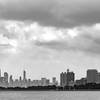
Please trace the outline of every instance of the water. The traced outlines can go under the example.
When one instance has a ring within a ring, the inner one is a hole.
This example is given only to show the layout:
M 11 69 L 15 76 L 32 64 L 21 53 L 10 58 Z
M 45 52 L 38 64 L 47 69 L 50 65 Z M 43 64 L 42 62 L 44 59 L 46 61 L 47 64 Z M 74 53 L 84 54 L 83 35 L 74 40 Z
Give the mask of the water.
M 100 100 L 100 94 L 99 90 L 97 93 L 96 91 L 92 92 L 88 91 L 89 92 L 81 91 L 82 92 L 76 91 L 69 91 L 71 92 L 66 91 L 62 92 L 63 91 L 58 92 L 60 91 L 56 92 L 58 91 L 54 92 L 50 91 L 37 91 L 39 92 L 31 91 L 26 91 L 28 92 L 24 91 L 26 92 L 19 91 L 15 92 L 17 91 L 7 91 L 5 92 L 0 92 L 0 100 Z

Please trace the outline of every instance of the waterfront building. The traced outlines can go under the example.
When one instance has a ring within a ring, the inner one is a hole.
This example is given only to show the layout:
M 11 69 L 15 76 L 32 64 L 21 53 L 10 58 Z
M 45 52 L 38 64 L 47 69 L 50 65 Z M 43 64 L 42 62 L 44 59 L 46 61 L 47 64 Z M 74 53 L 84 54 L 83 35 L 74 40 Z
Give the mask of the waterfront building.
M 52 85 L 56 85 L 57 87 L 58 83 L 56 79 L 56 77 L 53 77 L 52 80 Z
M 46 86 L 49 86 L 50 84 L 50 80 L 48 78 L 46 81 Z
M 13 80 L 12 75 L 10 75 L 9 80 L 9 86 L 12 87 L 13 87 Z
M 75 76 L 74 72 L 69 72 L 69 69 L 67 69 L 67 87 L 70 83 L 74 83 L 75 77 Z
M 100 84 L 100 71 L 97 75 L 97 79 L 96 83 L 99 84 Z
M 87 72 L 87 83 L 96 83 L 97 82 L 98 72 L 96 69 L 88 69 Z
M 70 72 L 68 68 L 67 73 L 65 71 L 63 74 L 63 71 L 60 75 L 60 84 L 62 87 L 67 86 L 68 86 L 73 83 L 74 83 L 75 77 L 75 76 L 74 72 Z
M 23 74 L 23 80 L 26 81 L 26 71 L 24 69 Z
M 8 73 L 6 72 L 4 72 L 4 85 L 7 86 L 8 86 Z
M 63 74 L 63 71 L 60 75 L 60 86 L 64 87 L 65 86 L 67 85 L 67 73 L 65 71 Z
M 85 85 L 87 83 L 87 79 L 86 78 L 82 78 L 80 79 L 75 81 L 75 85 Z
M 42 86 L 46 86 L 47 84 L 47 79 L 45 78 L 41 78 L 41 84 Z
M 3 87 L 4 87 L 4 77 L 0 77 L 0 86 Z

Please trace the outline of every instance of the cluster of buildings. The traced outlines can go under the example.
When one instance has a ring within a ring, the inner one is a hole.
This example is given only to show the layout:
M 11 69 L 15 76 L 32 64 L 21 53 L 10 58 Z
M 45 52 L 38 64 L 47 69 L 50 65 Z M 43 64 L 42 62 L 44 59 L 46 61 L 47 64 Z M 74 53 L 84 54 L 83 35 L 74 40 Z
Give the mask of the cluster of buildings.
M 67 71 L 68 72 L 62 72 L 60 75 L 60 86 L 64 87 L 65 86 L 69 86 L 80 85 L 84 85 L 89 83 L 93 83 L 100 84 L 100 72 L 99 72 L 95 69 L 88 69 L 87 72 L 86 77 L 84 77 L 78 80 L 75 80 L 75 73 L 74 72 L 70 72 L 68 68 Z
M 1 76 L 1 69 L 0 72 L 0 87 L 24 87 L 39 86 L 46 86 L 53 85 L 58 86 L 58 82 L 55 76 L 54 78 L 53 76 L 52 81 L 52 82 L 49 81 L 51 80 L 46 78 L 42 78 L 39 80 L 35 80 L 27 79 L 26 75 L 26 71 L 24 69 L 23 73 L 23 77 L 20 76 L 19 79 L 13 79 L 13 76 L 11 75 L 9 76 L 7 72 L 6 73 L 5 71 L 3 76 Z M 61 87 L 68 86 L 80 85 L 84 85 L 88 83 L 93 83 L 100 84 L 100 72 L 99 72 L 95 69 L 88 69 L 87 72 L 86 77 L 84 77 L 78 80 L 75 80 L 75 73 L 71 71 L 70 72 L 68 68 L 67 71 L 68 72 L 64 72 L 60 73 L 60 85 Z
M 54 77 L 52 78 L 52 82 L 50 82 L 50 80 L 46 78 L 42 78 L 39 80 L 35 80 L 27 79 L 26 75 L 26 71 L 24 69 L 23 73 L 23 77 L 20 76 L 19 79 L 16 79 L 14 80 L 12 75 L 9 76 L 7 72 L 6 73 L 5 71 L 3 76 L 1 76 L 1 69 L 0 71 L 0 87 L 24 87 L 37 86 L 42 86 L 55 85 L 57 86 L 58 84 L 58 80 L 57 82 L 56 77 Z

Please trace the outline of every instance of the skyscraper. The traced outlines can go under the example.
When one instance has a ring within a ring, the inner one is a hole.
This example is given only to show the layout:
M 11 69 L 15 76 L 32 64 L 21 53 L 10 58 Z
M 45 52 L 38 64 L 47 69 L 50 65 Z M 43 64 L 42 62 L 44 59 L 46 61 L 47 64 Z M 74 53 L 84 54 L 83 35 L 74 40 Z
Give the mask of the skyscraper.
M 13 80 L 12 75 L 10 75 L 9 80 L 9 86 L 13 86 Z
M 19 78 L 19 82 L 23 81 L 22 80 L 21 75 Z
M 75 79 L 75 75 L 74 72 L 69 72 L 69 69 L 67 69 L 67 85 L 69 85 L 72 81 L 73 83 Z
M 52 79 L 52 83 L 53 85 L 57 85 L 57 82 L 56 77 L 53 77 Z
M 23 74 L 23 80 L 26 81 L 26 71 L 24 69 Z
M 60 84 L 62 87 L 67 86 L 71 83 L 71 84 L 74 83 L 75 78 L 75 74 L 73 72 L 69 72 L 69 70 L 68 68 L 67 73 L 65 71 L 63 74 L 63 71 L 60 75 Z
M 4 72 L 4 83 L 6 87 L 8 84 L 8 73 L 6 72 Z
M 97 77 L 98 73 L 96 69 L 91 69 L 87 70 L 87 83 L 96 83 L 97 81 Z
M 67 80 L 67 73 L 65 71 L 63 74 L 63 71 L 60 75 L 60 84 L 62 87 L 66 86 Z

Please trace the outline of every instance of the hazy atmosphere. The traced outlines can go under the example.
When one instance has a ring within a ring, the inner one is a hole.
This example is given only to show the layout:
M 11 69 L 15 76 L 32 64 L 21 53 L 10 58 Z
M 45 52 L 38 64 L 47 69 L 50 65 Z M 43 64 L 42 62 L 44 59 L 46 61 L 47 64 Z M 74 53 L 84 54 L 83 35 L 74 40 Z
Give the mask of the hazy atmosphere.
M 14 77 L 19 77 L 17 76 L 22 75 L 22 71 L 25 69 L 27 72 L 28 77 L 32 79 L 38 79 L 42 77 L 46 77 L 50 78 L 54 76 L 56 76 L 58 80 L 59 79 L 59 75 L 62 71 L 66 71 L 67 69 L 68 68 L 76 73 L 76 78 L 79 78 L 86 75 L 86 70 L 90 68 L 95 68 L 99 70 L 100 72 L 100 0 L 0 0 L 0 67 L 2 71 L 6 71 L 10 74 L 14 74 Z

